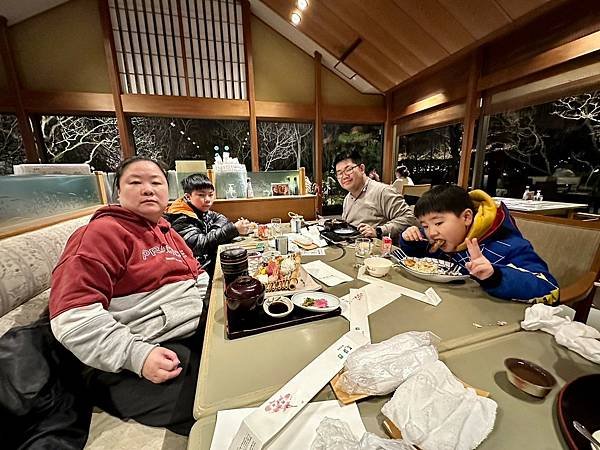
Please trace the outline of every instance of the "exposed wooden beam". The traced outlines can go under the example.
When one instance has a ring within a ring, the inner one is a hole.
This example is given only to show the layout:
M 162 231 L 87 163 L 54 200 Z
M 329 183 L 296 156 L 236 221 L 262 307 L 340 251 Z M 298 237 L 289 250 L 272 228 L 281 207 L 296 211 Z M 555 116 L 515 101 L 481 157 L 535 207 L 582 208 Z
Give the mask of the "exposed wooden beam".
M 23 101 L 20 82 L 13 56 L 8 35 L 7 19 L 0 15 L 0 51 L 5 69 L 9 87 L 15 99 L 15 111 L 18 121 L 19 129 L 21 133 L 28 163 L 35 163 L 39 162 L 39 156 L 36 147 L 33 131 L 23 104 Z
M 256 114 L 258 119 L 264 119 L 302 121 L 314 121 L 315 117 L 315 108 L 314 104 L 299 104 L 283 102 L 256 101 Z
M 51 92 L 29 91 L 23 91 L 22 94 L 24 106 L 28 112 L 37 112 L 47 114 L 59 114 L 98 113 L 114 113 L 114 103 L 112 94 L 80 92 Z
M 321 79 L 322 70 L 321 65 L 322 56 L 319 52 L 315 52 L 314 57 L 314 69 L 315 73 L 314 77 L 315 87 L 314 91 L 315 93 L 315 115 L 313 155 L 314 176 L 316 185 L 318 186 L 318 208 L 321 213 L 322 209 L 322 203 L 323 199 L 322 195 L 323 169 L 323 123 L 322 108 Z
M 480 95 L 477 89 L 477 82 L 481 73 L 481 67 L 482 59 L 479 51 L 472 58 L 469 74 L 467 90 L 467 98 L 465 104 L 465 114 L 463 122 L 463 134 L 461 150 L 461 156 L 458 179 L 458 185 L 467 188 L 469 183 L 469 174 L 471 155 L 474 139 L 475 123 L 479 114 L 480 106 Z
M 596 52 L 600 50 L 600 31 L 588 35 L 567 43 L 543 52 L 529 59 L 481 77 L 477 86 L 480 91 L 492 88 L 532 74 L 586 55 Z
M 428 130 L 455 123 L 460 122 L 463 118 L 465 114 L 465 106 L 463 102 L 458 104 L 448 105 L 444 107 L 405 118 L 395 122 L 397 126 L 396 131 L 397 135 L 404 135 Z
M 133 141 L 133 135 L 130 129 L 128 120 L 124 113 L 121 98 L 122 91 L 121 86 L 116 55 L 116 51 L 110 18 L 108 0 L 98 0 L 101 21 L 103 33 L 104 48 L 112 94 L 114 108 L 116 117 L 120 140 L 122 156 L 125 159 L 135 155 L 135 147 Z
M 347 123 L 368 123 L 381 124 L 385 122 L 386 118 L 386 111 L 384 107 L 352 106 L 326 105 L 322 105 L 322 119 L 324 122 Z
M 249 0 L 241 0 L 242 4 L 242 17 L 243 27 L 244 49 L 246 69 L 246 74 L 247 96 L 249 111 L 249 122 L 251 151 L 252 171 L 257 172 L 260 170 L 260 166 L 258 140 L 256 113 L 256 108 L 255 89 L 253 63 L 251 24 L 251 16 Z
M 386 110 L 386 118 L 384 128 L 383 164 L 382 171 L 383 183 L 391 183 L 393 171 L 394 135 L 393 131 L 394 127 L 392 120 L 392 94 L 386 94 L 385 98 Z
M 137 94 L 122 94 L 121 98 L 123 111 L 128 114 L 151 116 L 159 115 L 173 117 L 197 118 L 232 119 L 247 119 L 249 116 L 248 102 L 243 100 L 230 100 L 207 98 L 201 98 L 180 96 L 147 95 Z

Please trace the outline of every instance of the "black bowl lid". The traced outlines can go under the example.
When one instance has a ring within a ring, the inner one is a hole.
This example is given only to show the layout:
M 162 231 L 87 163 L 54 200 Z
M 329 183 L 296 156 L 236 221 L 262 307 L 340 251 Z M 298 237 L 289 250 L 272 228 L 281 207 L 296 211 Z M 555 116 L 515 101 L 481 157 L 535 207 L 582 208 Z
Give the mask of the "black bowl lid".
M 233 248 L 225 250 L 220 254 L 221 260 L 226 261 L 235 261 L 242 260 L 247 258 L 247 250 L 243 248 Z

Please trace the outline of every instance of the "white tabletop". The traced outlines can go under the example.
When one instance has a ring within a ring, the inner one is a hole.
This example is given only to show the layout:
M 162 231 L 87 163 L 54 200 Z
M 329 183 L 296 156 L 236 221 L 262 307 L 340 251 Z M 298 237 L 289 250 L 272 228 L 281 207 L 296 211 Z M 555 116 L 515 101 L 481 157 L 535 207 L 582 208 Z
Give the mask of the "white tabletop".
M 509 210 L 525 212 L 538 212 L 552 210 L 569 210 L 581 208 L 586 208 L 588 204 L 571 203 L 561 202 L 525 200 L 512 198 L 498 197 L 492 198 L 498 203 L 503 202 Z

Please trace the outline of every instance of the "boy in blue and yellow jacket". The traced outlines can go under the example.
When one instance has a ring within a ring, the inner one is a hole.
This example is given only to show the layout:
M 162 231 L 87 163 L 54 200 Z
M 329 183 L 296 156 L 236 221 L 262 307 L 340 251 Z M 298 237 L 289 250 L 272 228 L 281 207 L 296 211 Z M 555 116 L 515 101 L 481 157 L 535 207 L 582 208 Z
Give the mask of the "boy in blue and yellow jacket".
M 415 215 L 421 223 L 422 229 L 414 226 L 406 229 L 401 235 L 400 246 L 410 256 L 428 256 L 441 259 L 449 259 L 459 265 L 465 273 L 469 273 L 481 286 L 489 294 L 496 297 L 524 302 L 541 302 L 552 305 L 557 304 L 559 300 L 559 290 L 558 283 L 550 273 L 546 264 L 535 252 L 530 242 L 525 239 L 518 229 L 504 204 L 497 207 L 492 198 L 481 190 L 475 190 L 469 193 L 462 188 L 454 185 L 434 187 L 420 198 L 415 207 Z

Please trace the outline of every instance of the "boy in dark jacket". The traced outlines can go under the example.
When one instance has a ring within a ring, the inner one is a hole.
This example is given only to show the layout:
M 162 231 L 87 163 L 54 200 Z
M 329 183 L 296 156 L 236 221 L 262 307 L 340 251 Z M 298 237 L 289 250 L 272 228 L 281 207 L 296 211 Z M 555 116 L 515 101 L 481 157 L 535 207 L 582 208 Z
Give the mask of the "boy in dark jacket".
M 458 264 L 476 280 L 486 292 L 496 297 L 525 302 L 541 302 L 553 305 L 559 302 L 559 290 L 558 283 L 550 273 L 546 264 L 535 252 L 530 242 L 525 239 L 518 229 L 504 204 L 497 207 L 492 198 L 481 190 L 475 190 L 469 193 L 463 188 L 454 185 L 436 186 L 422 196 L 415 206 L 415 215 L 421 223 L 422 230 L 415 226 L 408 228 L 402 233 L 400 241 L 401 248 L 410 256 L 425 256 L 429 254 L 432 258 L 449 259 Z
M 236 236 L 248 234 L 250 226 L 250 222 L 244 218 L 232 223 L 223 215 L 210 210 L 215 199 L 215 188 L 209 178 L 201 174 L 192 174 L 184 179 L 181 184 L 184 192 L 184 196 L 174 201 L 167 210 L 165 216 L 173 228 L 184 239 L 196 258 L 212 278 L 214 270 L 217 249 L 219 245 L 231 242 Z

